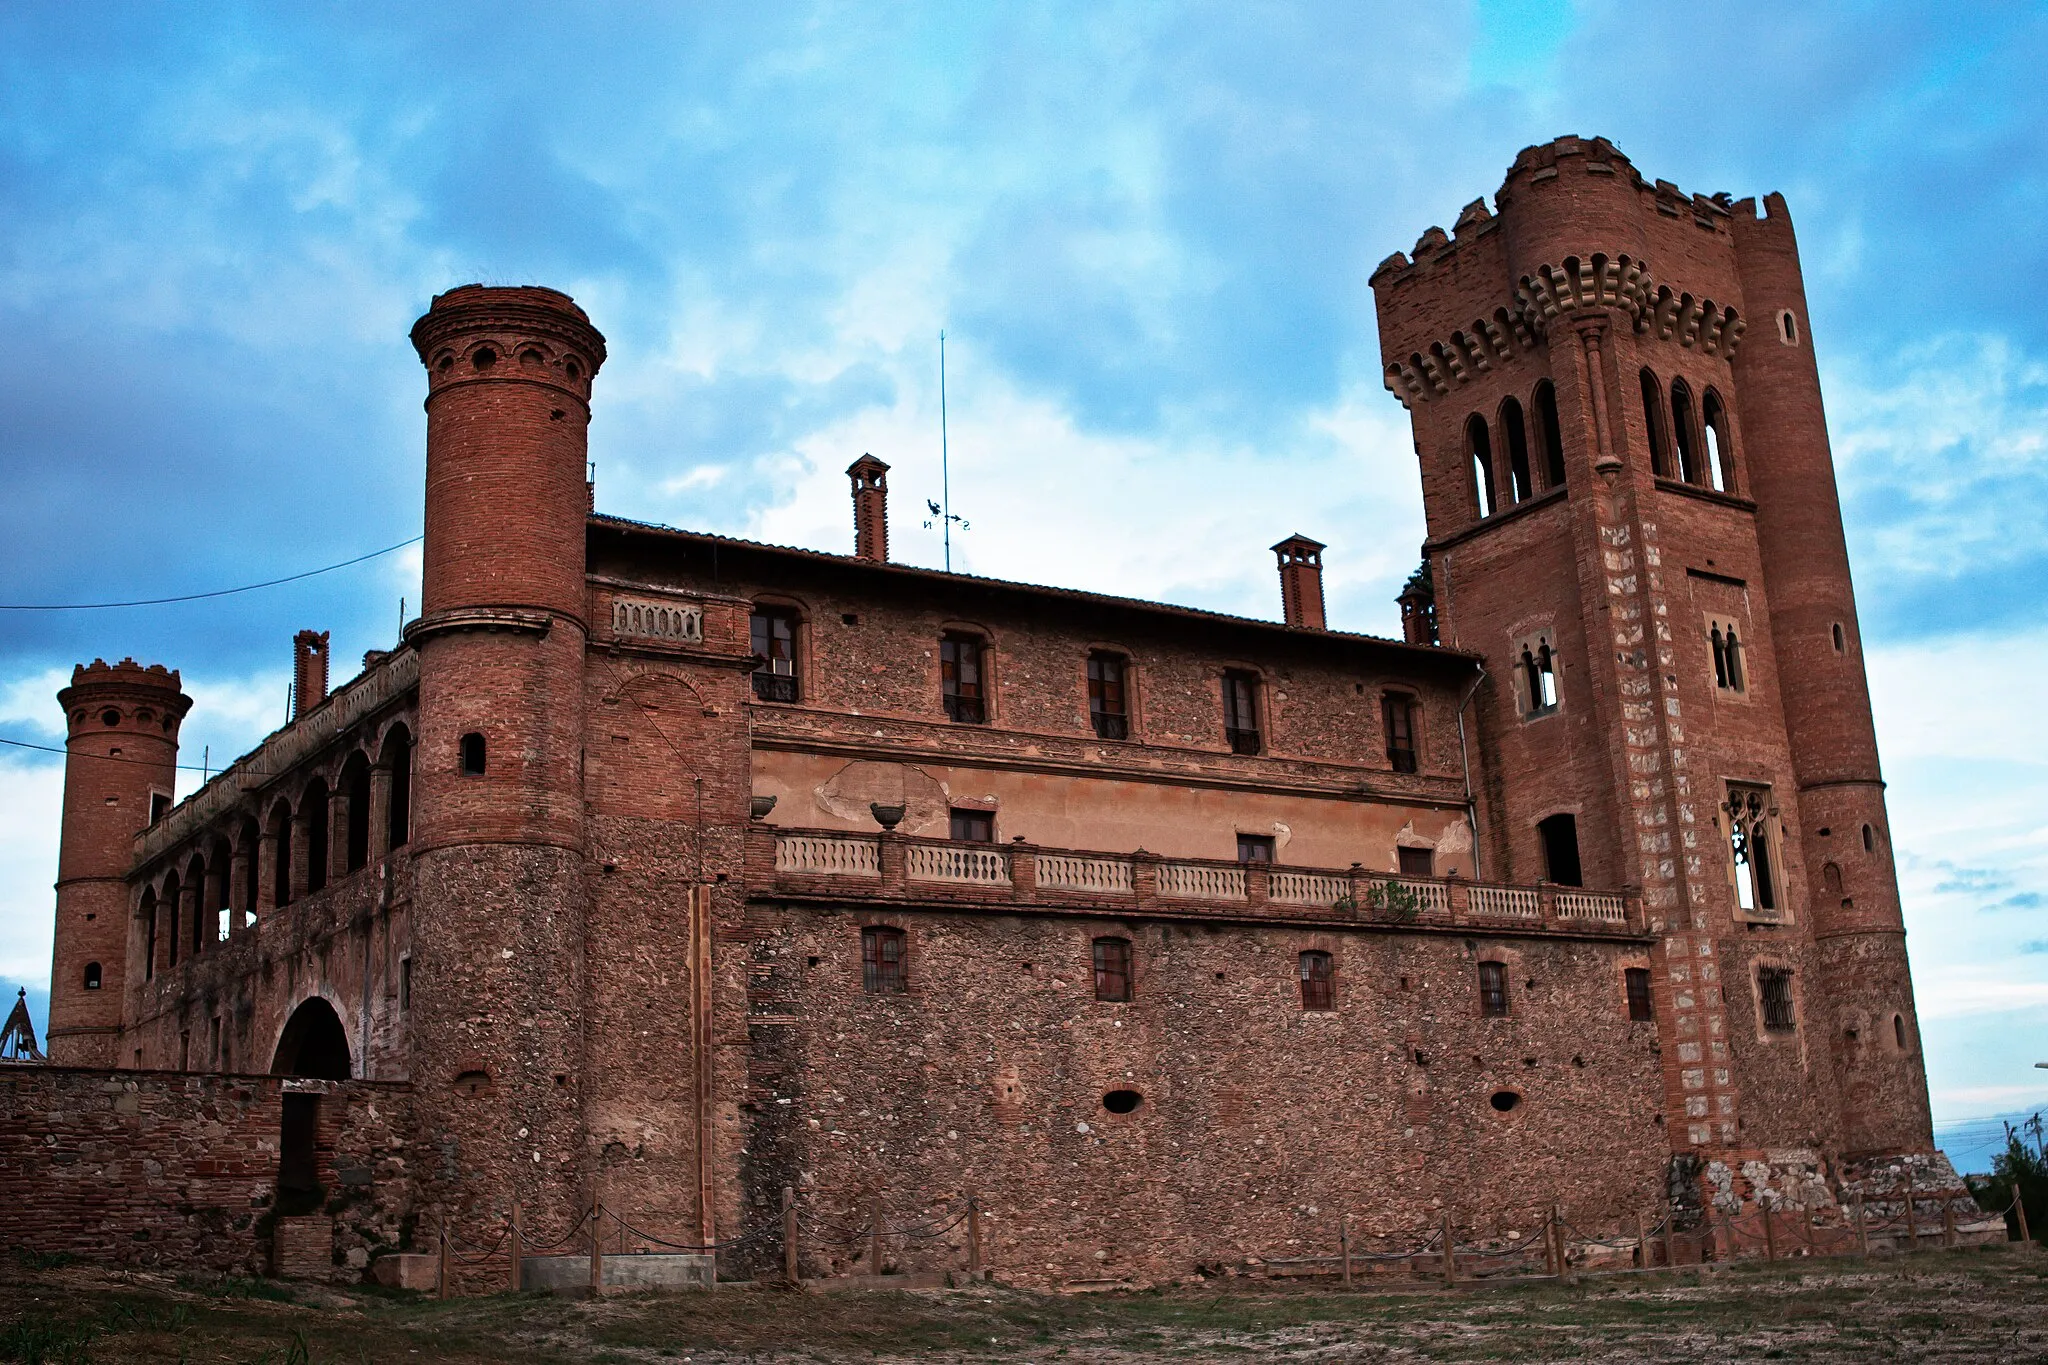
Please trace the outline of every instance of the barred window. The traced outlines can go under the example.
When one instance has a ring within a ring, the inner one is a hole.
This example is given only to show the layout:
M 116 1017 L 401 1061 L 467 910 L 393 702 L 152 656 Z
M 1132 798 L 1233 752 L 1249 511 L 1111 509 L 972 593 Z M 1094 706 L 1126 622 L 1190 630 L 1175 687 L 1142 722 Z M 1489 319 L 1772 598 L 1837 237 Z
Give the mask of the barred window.
M 1222 679 L 1222 694 L 1226 733 L 1231 751 L 1237 754 L 1254 755 L 1261 752 L 1262 747 L 1257 708 L 1258 679 L 1251 673 L 1233 670 L 1225 673 Z
M 1312 1011 L 1327 1011 L 1333 1009 L 1334 968 L 1332 954 L 1320 951 L 1305 951 L 1299 954 L 1298 972 L 1301 995 L 1301 1008 Z
M 1654 1018 L 1651 996 L 1650 973 L 1647 968 L 1626 968 L 1624 974 L 1624 979 L 1628 1016 L 1632 1022 L 1647 1022 Z
M 1781 1033 L 1792 1032 L 1797 1028 L 1792 991 L 1792 973 L 1788 968 L 1759 968 L 1757 978 L 1764 1028 L 1770 1032 Z
M 750 621 L 750 643 L 756 663 L 752 678 L 753 693 L 759 700 L 793 703 L 799 700 L 800 693 L 796 666 L 795 643 L 797 624 L 795 613 L 783 609 L 761 608 L 754 612 Z
M 1506 1016 L 1509 1012 L 1509 997 L 1505 965 L 1496 961 L 1485 961 L 1478 964 L 1478 974 L 1482 1011 L 1483 1016 L 1495 1017 Z
M 941 675 L 944 709 L 949 719 L 958 723 L 982 724 L 987 720 L 983 684 L 983 641 L 975 636 L 962 633 L 947 633 L 941 639 Z
M 1098 737 L 1111 740 L 1126 740 L 1129 736 L 1128 713 L 1125 678 L 1127 663 L 1121 655 L 1097 650 L 1089 655 L 1087 663 L 1087 682 L 1091 723 Z
M 1093 943 L 1093 958 L 1096 999 L 1103 1001 L 1126 1002 L 1133 998 L 1131 941 L 1118 937 L 1096 938 Z
M 864 989 L 870 993 L 901 994 L 907 991 L 905 935 L 900 929 L 883 926 L 864 927 L 861 936 L 864 973 Z

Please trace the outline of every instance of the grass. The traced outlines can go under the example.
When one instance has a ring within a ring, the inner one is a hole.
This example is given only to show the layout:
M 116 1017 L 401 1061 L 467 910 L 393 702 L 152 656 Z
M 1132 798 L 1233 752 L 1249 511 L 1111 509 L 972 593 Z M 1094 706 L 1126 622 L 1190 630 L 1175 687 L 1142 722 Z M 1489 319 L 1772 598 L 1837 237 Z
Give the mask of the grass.
M 17 1262 L 0 1270 L 0 1360 L 72 1365 L 128 1361 L 300 1365 L 443 1361 L 467 1365 L 687 1362 L 708 1365 L 744 1360 L 1117 1362 L 1131 1360 L 1457 1361 L 1530 1360 L 1859 1362 L 1873 1360 L 2007 1361 L 2048 1358 L 2048 1255 L 2019 1248 L 1988 1249 L 1853 1261 L 1809 1261 L 1586 1280 L 1573 1288 L 1542 1281 L 1447 1292 L 1424 1285 L 1377 1285 L 1346 1293 L 1330 1285 L 1258 1283 L 1088 1295 L 1050 1295 L 1005 1288 L 800 1295 L 768 1289 L 622 1296 L 594 1303 L 527 1293 L 438 1301 L 413 1295 Z

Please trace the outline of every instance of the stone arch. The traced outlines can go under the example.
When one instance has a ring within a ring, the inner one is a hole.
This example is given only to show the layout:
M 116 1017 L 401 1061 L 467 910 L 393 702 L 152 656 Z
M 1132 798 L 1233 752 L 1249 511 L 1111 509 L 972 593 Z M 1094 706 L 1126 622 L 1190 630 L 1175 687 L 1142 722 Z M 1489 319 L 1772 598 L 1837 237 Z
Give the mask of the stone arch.
M 410 727 L 403 721 L 395 721 L 385 729 L 380 742 L 378 765 L 389 774 L 389 782 L 386 827 L 383 835 L 387 849 L 394 849 L 409 843 L 414 739 Z
M 297 1006 L 279 1033 L 269 1074 L 343 1081 L 353 1076 L 353 1053 L 345 1025 L 334 1005 L 323 996 L 313 994 Z
M 704 698 L 682 677 L 667 672 L 648 672 L 622 679 L 615 693 L 603 699 L 607 737 L 595 777 L 605 808 L 619 814 L 654 820 L 684 821 L 693 819 L 696 811 L 695 764 L 702 751 Z
M 335 789 L 346 801 L 346 818 L 343 832 L 345 840 L 343 867 L 350 873 L 367 865 L 371 855 L 371 764 L 368 756 L 358 748 L 351 750 L 341 766 Z
M 273 805 L 265 825 L 265 838 L 274 844 L 271 895 L 271 906 L 281 908 L 292 901 L 293 865 L 293 808 L 288 798 L 280 797 Z
M 306 846 L 307 852 L 304 884 L 308 893 L 320 891 L 326 886 L 329 860 L 330 822 L 329 786 L 324 778 L 316 776 L 306 783 L 299 805 L 298 818 L 306 824 Z

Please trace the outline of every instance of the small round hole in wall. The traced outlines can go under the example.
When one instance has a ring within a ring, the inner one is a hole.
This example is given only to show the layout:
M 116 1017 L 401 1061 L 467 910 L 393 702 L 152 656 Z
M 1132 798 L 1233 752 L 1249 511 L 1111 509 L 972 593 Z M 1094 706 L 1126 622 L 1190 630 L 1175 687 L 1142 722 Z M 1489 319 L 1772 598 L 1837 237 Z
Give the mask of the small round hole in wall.
M 473 354 L 472 359 L 473 367 L 479 371 L 487 370 L 494 366 L 498 358 L 495 350 L 488 346 L 478 348 Z
M 1489 1100 L 1491 1106 L 1496 1112 L 1507 1113 L 1517 1110 L 1523 1099 L 1517 1092 L 1505 1090 L 1493 1092 Z
M 1143 1102 L 1142 1094 L 1134 1090 L 1121 1089 L 1108 1092 L 1102 1097 L 1103 1107 L 1109 1112 L 1115 1114 L 1128 1114 L 1136 1110 Z
M 473 1096 L 481 1093 L 490 1087 L 491 1079 L 488 1073 L 482 1070 L 467 1070 L 458 1074 L 454 1080 L 452 1088 L 458 1095 Z
M 111 707 L 102 712 L 100 719 L 105 726 L 117 726 L 121 719 L 119 711 Z

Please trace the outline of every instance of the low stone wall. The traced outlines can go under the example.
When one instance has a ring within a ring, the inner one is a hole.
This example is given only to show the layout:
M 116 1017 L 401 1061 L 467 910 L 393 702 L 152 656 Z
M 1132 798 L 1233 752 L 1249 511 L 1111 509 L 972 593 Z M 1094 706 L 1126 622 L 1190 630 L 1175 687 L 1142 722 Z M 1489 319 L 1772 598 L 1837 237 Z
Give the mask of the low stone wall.
M 333 1220 L 328 1278 L 356 1280 L 374 1252 L 398 1248 L 411 1229 L 405 1140 L 410 1124 L 408 1087 L 389 1083 L 52 1067 L 0 1069 L 0 1248 L 66 1253 L 101 1263 L 242 1274 L 270 1273 L 273 1263 L 283 1095 L 290 1091 L 320 1098 L 313 1171 L 320 1191 L 301 1212 Z M 302 1275 L 320 1263 L 319 1255 L 299 1245 L 291 1268 Z

